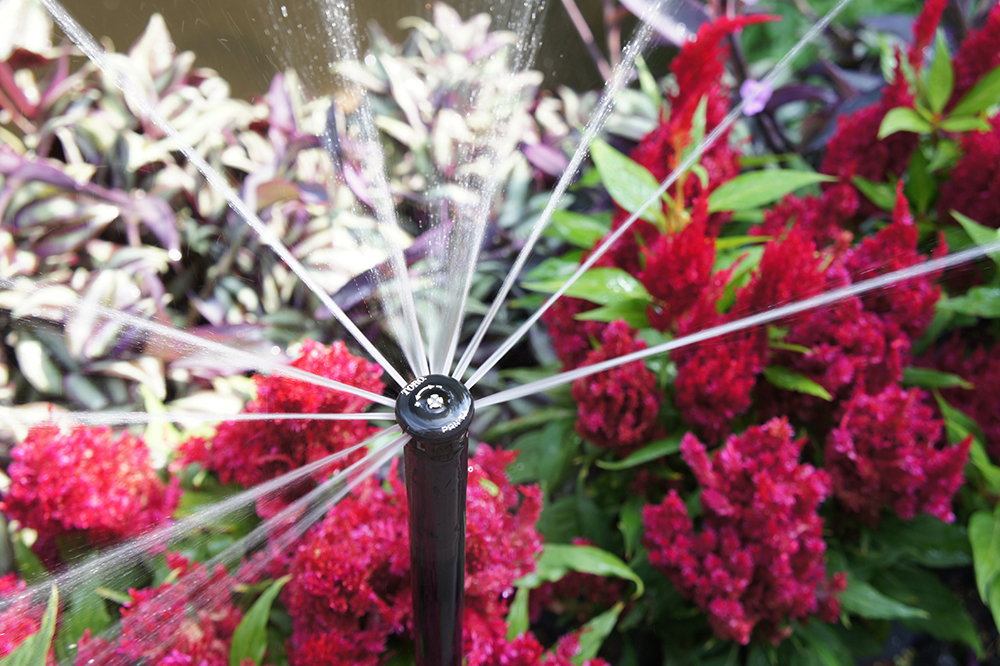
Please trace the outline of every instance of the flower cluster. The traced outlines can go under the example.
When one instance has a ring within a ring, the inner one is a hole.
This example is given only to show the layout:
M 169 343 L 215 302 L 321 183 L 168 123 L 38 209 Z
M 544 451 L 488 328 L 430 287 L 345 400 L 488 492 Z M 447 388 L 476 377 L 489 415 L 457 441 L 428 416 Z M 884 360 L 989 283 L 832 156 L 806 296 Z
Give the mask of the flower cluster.
M 228 666 L 231 639 L 242 618 L 242 611 L 230 599 L 235 581 L 229 577 L 224 566 L 218 565 L 210 572 L 200 563 L 192 563 L 177 553 L 167 553 L 166 560 L 176 578 L 174 582 L 164 583 L 155 588 L 129 589 L 130 600 L 121 610 L 120 634 L 113 640 L 91 637 L 88 629 L 78 644 L 78 663 L 126 666 L 136 663 L 161 664 L 168 666 Z M 248 659 L 242 666 L 252 663 Z
M 368 479 L 355 494 L 336 505 L 321 524 L 309 533 L 295 553 L 291 566 L 293 577 L 282 594 L 295 624 L 290 644 L 291 664 L 378 664 L 391 636 L 410 636 L 412 629 L 408 520 L 405 486 L 393 472 L 383 485 Z M 512 582 L 534 569 L 534 559 L 542 545 L 534 527 L 541 510 L 541 495 L 536 487 L 513 487 L 504 472 L 516 455 L 481 445 L 470 463 L 467 514 L 464 651 L 471 666 L 519 662 L 502 657 L 525 648 L 525 641 L 507 643 L 505 618 Z
M 8 655 L 23 643 L 25 639 L 39 631 L 44 607 L 39 605 L 33 605 L 30 596 L 26 595 L 27 585 L 13 573 L 0 577 L 0 659 Z M 49 651 L 46 664 L 52 666 L 56 664 L 53 651 Z
M 625 455 L 653 439 L 659 427 L 657 417 L 662 398 L 656 384 L 656 376 L 639 360 L 578 381 L 573 384 L 573 396 L 578 406 L 577 430 L 582 437 L 603 448 L 613 449 Z M 588 365 L 619 357 L 646 348 L 645 344 L 635 339 L 634 332 L 621 320 L 609 324 L 602 333 L 601 348 L 586 355 L 584 364 Z
M 825 450 L 825 467 L 832 480 L 834 492 L 844 506 L 870 524 L 877 524 L 882 508 L 889 507 L 904 519 L 911 519 L 922 512 L 949 522 L 955 519 L 950 506 L 952 497 L 963 481 L 963 472 L 971 443 L 971 436 L 957 446 L 941 448 L 943 437 L 943 423 L 934 418 L 934 410 L 925 403 L 929 396 L 919 389 L 906 391 L 894 385 L 873 397 L 860 392 L 848 401 L 838 426 L 830 433 Z
M 946 219 L 951 216 L 951 211 L 957 211 L 982 224 L 994 228 L 1000 228 L 1000 118 L 994 118 L 988 131 L 969 134 L 962 138 L 962 156 L 953 169 L 947 182 L 943 184 L 938 205 L 939 214 Z M 1000 18 L 1000 11 L 992 12 Z
M 212 438 L 192 438 L 185 443 L 181 453 L 183 463 L 201 463 L 204 467 L 217 473 L 223 483 L 236 483 L 250 487 L 355 445 L 374 433 L 375 429 L 363 421 L 271 420 L 263 421 L 228 421 L 221 424 Z M 245 406 L 246 413 L 346 413 L 362 411 L 368 403 L 363 399 L 337 390 L 323 390 L 303 382 L 278 375 L 264 376 L 255 375 L 256 397 Z M 352 355 L 341 341 L 327 347 L 315 341 L 305 340 L 299 357 L 291 363 L 291 367 L 375 393 L 382 392 L 381 370 L 377 365 Z M 325 473 L 339 466 L 331 465 Z
M 39 546 L 46 556 L 54 554 L 54 539 L 62 535 L 81 534 L 93 545 L 134 537 L 169 518 L 177 506 L 179 495 L 177 479 L 167 486 L 151 466 L 148 449 L 141 439 L 125 431 L 116 437 L 108 427 L 79 427 L 66 431 L 50 424 L 32 428 L 24 441 L 12 450 L 13 461 L 8 470 L 11 484 L 0 505 L 0 509 L 9 517 L 38 532 Z
M 650 562 L 669 576 L 681 594 L 691 598 L 706 614 L 718 637 L 747 644 L 755 632 L 777 643 L 791 631 L 788 622 L 817 614 L 828 621 L 835 619 L 840 605 L 832 593 L 844 588 L 844 581 L 840 576 L 828 581 L 823 560 L 826 547 L 817 508 L 830 491 L 828 475 L 798 461 L 805 438 L 795 441 L 787 420 L 774 419 L 762 426 L 749 428 L 744 434 L 731 437 L 712 458 L 692 434 L 682 440 L 682 455 L 693 471 L 701 490 L 701 529 L 697 532 L 680 495 L 673 490 L 660 505 L 647 506 L 643 514 Z

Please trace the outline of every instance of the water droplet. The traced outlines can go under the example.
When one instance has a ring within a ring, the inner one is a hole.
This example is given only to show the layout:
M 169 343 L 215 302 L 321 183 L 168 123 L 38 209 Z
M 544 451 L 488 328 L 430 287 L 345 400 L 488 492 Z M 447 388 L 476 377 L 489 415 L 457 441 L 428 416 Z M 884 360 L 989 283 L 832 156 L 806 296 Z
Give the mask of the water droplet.
M 171 261 L 178 261 L 182 259 L 182 254 L 180 250 L 175 248 L 176 249 L 172 249 L 168 252 L 168 256 Z
M 367 66 L 373 67 L 376 63 L 376 57 L 370 53 L 365 56 L 364 60 Z
M 287 18 L 288 16 L 287 6 L 283 5 L 282 5 L 280 9 L 283 17 Z
M 276 345 L 272 347 L 270 351 L 271 351 L 272 355 L 279 355 L 281 351 L 279 347 Z

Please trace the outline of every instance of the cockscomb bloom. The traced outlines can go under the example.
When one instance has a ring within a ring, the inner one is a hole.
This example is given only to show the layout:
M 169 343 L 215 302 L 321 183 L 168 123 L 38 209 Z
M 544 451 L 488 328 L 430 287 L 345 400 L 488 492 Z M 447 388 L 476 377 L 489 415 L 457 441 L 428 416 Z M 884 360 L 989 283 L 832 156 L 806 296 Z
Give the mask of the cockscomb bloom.
M 309 533 L 297 549 L 291 565 L 292 580 L 283 588 L 282 597 L 293 619 L 293 633 L 288 647 L 291 665 L 378 664 L 391 636 L 411 637 L 412 629 L 408 520 L 405 487 L 394 470 L 383 484 L 368 479 L 350 496 L 333 507 L 323 522 Z M 480 445 L 470 463 L 467 512 L 465 625 L 464 652 L 471 666 L 495 663 L 492 656 L 504 653 L 507 629 L 496 629 L 508 610 L 512 581 L 534 570 L 534 561 L 542 546 L 534 525 L 541 512 L 541 495 L 537 487 L 513 487 L 504 471 L 517 455 Z
M 703 444 L 690 433 L 682 439 L 681 454 L 694 473 L 701 491 L 702 514 L 697 532 L 681 496 L 672 490 L 660 505 L 648 505 L 642 513 L 650 562 L 669 577 L 679 592 L 702 609 L 718 638 L 747 644 L 753 635 L 778 643 L 791 632 L 790 622 L 817 615 L 826 621 L 835 621 L 840 606 L 834 593 L 845 588 L 843 577 L 827 578 L 824 560 L 826 545 L 822 537 L 822 521 L 816 509 L 831 491 L 827 474 L 798 461 L 805 439 L 794 440 L 792 428 L 785 419 L 775 419 L 731 438 L 710 458 Z
M 588 353 L 593 351 L 595 342 L 600 340 L 602 332 L 607 325 L 603 322 L 577 320 L 577 315 L 597 307 L 582 299 L 564 296 L 555 301 L 542 317 L 551 338 L 554 351 L 565 369 L 573 369 L 582 364 Z
M 715 256 L 715 239 L 706 235 L 707 213 L 707 199 L 702 197 L 690 224 L 678 232 L 661 235 L 645 252 L 645 268 L 636 276 L 656 300 L 648 309 L 648 316 L 651 325 L 662 332 L 674 327 L 678 318 L 694 304 L 711 279 Z
M 657 417 L 663 396 L 657 387 L 656 377 L 641 360 L 633 362 L 575 381 L 571 391 L 578 408 L 577 432 L 585 439 L 603 448 L 611 449 L 626 455 L 652 440 L 659 427 Z M 645 343 L 635 338 L 635 334 L 624 321 L 619 320 L 610 324 L 602 333 L 601 347 L 586 356 L 584 365 L 594 364 L 646 348 Z
M 786 304 L 804 299 L 822 292 L 826 281 L 823 268 L 824 259 L 818 255 L 815 244 L 799 226 L 794 226 L 781 237 L 773 239 L 766 244 L 758 267 L 749 284 L 738 292 L 733 312 L 735 316 L 744 317 Z
M 924 4 L 923 9 L 913 23 L 913 31 L 914 39 L 908 51 L 908 59 L 914 70 L 919 70 L 923 67 L 925 51 L 932 42 L 944 11 L 948 4 L 948 0 L 927 0 Z
M 231 599 L 235 580 L 229 577 L 224 566 L 218 565 L 210 572 L 201 563 L 193 563 L 176 553 L 167 553 L 167 565 L 176 573 L 176 580 L 153 588 L 129 589 L 130 600 L 121 610 L 120 634 L 112 641 L 91 637 L 89 629 L 80 640 L 77 664 L 111 664 L 124 666 L 135 663 L 210 666 L 228 666 L 230 646 L 234 632 L 242 619 L 242 611 Z
M 994 3 L 987 16 L 985 24 L 981 28 L 969 32 L 955 56 L 953 60 L 954 76 L 954 85 L 951 101 L 952 105 L 956 104 L 988 73 L 1000 65 L 1000 4 Z
M 878 395 L 856 394 L 846 405 L 838 427 L 830 433 L 824 450 L 825 466 L 831 477 L 835 494 L 845 508 L 873 526 L 877 524 L 882 510 L 888 507 L 904 519 L 912 519 L 919 513 L 926 513 L 948 522 L 954 521 L 950 500 L 963 481 L 963 472 L 971 444 L 971 436 L 957 446 L 945 446 L 943 440 L 943 422 L 934 417 L 934 411 L 927 403 L 930 396 L 920 389 L 904 390 L 894 384 Z
M 32 601 L 31 595 L 25 594 L 28 585 L 14 574 L 8 574 L 0 577 L 0 659 L 4 658 L 21 645 L 25 639 L 39 631 L 45 608 L 45 604 Z M 57 663 L 54 656 L 54 651 L 50 650 L 45 664 L 53 666 Z
M 844 265 L 854 283 L 922 263 L 929 258 L 917 252 L 918 232 L 903 191 L 903 182 L 899 180 L 892 222 L 872 236 L 866 237 L 844 256 Z M 862 296 L 865 309 L 876 314 L 885 322 L 896 327 L 912 340 L 920 337 L 934 315 L 936 304 L 940 297 L 940 288 L 936 283 L 939 272 L 902 281 L 891 286 L 868 292 Z M 948 252 L 942 237 L 934 256 L 939 258 Z
M 1000 459 L 1000 411 L 997 407 L 997 398 L 1000 394 L 1000 342 L 989 346 L 981 344 L 970 347 L 957 333 L 950 339 L 918 360 L 917 365 L 928 367 L 958 375 L 973 385 L 970 389 L 958 387 L 940 389 L 941 396 L 952 406 L 962 411 L 974 420 L 983 432 L 988 451 L 994 459 Z
M 948 180 L 942 186 L 938 209 L 942 219 L 950 219 L 954 209 L 979 223 L 992 228 L 1000 228 L 1000 117 L 990 120 L 990 130 L 983 132 L 966 133 L 962 138 L 963 154 L 952 170 Z
M 128 432 L 116 436 L 108 427 L 79 427 L 63 429 L 53 425 L 40 425 L 31 429 L 24 441 L 14 448 L 8 474 L 11 479 L 10 487 L 0 503 L 0 510 L 23 526 L 36 530 L 39 538 L 38 547 L 45 551 L 61 535 L 82 535 L 93 546 L 136 536 L 168 519 L 179 502 L 179 491 L 176 479 L 169 486 L 163 482 L 151 465 L 149 451 L 142 439 Z
M 702 435 L 714 442 L 729 434 L 732 419 L 750 409 L 753 388 L 767 361 L 766 330 L 756 327 L 672 351 L 672 357 L 676 363 L 675 402 L 685 421 L 697 427 Z M 732 274 L 731 270 L 716 273 L 698 301 L 680 321 L 678 335 L 683 336 L 726 323 L 730 318 L 717 312 L 716 304 Z
M 228 421 L 221 424 L 212 438 L 192 438 L 183 445 L 180 458 L 183 465 L 196 462 L 217 473 L 223 483 L 237 483 L 245 487 L 253 486 L 355 445 L 376 432 L 375 428 L 364 421 L 274 420 L 262 421 Z M 256 395 L 245 407 L 245 413 L 350 413 L 363 411 L 369 404 L 365 399 L 332 389 L 326 389 L 278 375 L 264 376 L 255 375 Z M 299 357 L 291 363 L 292 367 L 375 393 L 381 393 L 384 387 L 379 366 L 352 355 L 341 341 L 327 347 L 315 341 L 305 340 Z M 363 456 L 360 450 L 356 455 L 322 469 L 324 475 Z
M 849 245 L 854 235 L 846 230 L 850 222 L 857 215 L 860 203 L 857 191 L 849 183 L 837 183 L 828 188 L 819 196 L 807 196 L 800 198 L 790 194 L 765 212 L 764 223 L 749 230 L 751 235 L 779 237 L 794 225 L 806 233 L 820 249 L 832 245 L 836 254 L 838 246 Z

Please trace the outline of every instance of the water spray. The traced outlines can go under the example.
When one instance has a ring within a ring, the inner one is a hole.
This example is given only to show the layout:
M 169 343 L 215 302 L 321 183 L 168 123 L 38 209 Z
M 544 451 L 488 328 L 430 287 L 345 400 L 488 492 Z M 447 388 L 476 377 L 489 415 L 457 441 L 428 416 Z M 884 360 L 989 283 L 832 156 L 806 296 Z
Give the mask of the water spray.
M 402 389 L 395 408 L 398 425 L 412 438 L 405 448 L 405 470 L 408 501 L 416 666 L 460 666 L 462 662 L 462 617 L 464 605 L 466 492 L 468 476 L 468 431 L 474 412 L 473 402 L 469 391 L 457 380 L 447 376 L 431 374 L 413 381 Z

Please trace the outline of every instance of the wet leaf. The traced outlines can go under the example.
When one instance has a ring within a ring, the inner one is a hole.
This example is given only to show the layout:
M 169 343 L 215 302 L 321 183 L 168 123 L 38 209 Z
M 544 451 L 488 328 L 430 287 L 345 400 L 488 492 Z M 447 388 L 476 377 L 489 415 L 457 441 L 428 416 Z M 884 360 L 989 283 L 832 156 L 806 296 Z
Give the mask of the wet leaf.
M 591 268 L 585 273 L 564 292 L 566 296 L 581 298 L 602 305 L 614 304 L 626 299 L 633 299 L 650 302 L 652 298 L 641 283 L 634 277 L 622 269 L 610 267 Z M 562 287 L 566 280 L 553 280 L 542 282 L 529 282 L 522 285 L 527 289 L 544 293 L 554 293 Z
M 569 570 L 601 576 L 612 576 L 632 581 L 637 586 L 633 598 L 638 598 L 645 592 L 644 584 L 637 574 L 615 555 L 594 546 L 572 545 L 547 543 L 537 563 L 536 570 L 515 582 L 517 586 L 533 589 L 545 582 L 559 581 Z
M 939 300 L 937 308 L 983 318 L 1000 318 L 1000 288 L 979 286 L 971 288 L 965 295 Z
M 39 631 L 25 639 L 16 649 L 0 660 L 0 666 L 45 666 L 49 650 L 54 636 L 59 596 L 56 588 L 53 584 Z
M 966 116 L 981 113 L 1000 102 L 1000 67 L 997 67 L 984 76 L 955 106 L 951 112 L 951 116 Z
M 580 652 L 570 660 L 575 666 L 579 666 L 586 661 L 596 657 L 604 641 L 614 628 L 617 623 L 620 614 L 624 607 L 624 602 L 618 602 L 615 606 L 587 622 L 582 628 L 579 637 Z
M 981 247 L 996 243 L 1000 240 L 1000 230 L 995 229 L 982 225 L 963 214 L 957 211 L 953 210 L 949 212 L 956 219 L 972 240 L 977 246 Z M 990 253 L 991 259 L 1000 267 L 1000 251 Z
M 262 661 L 267 648 L 266 633 L 265 629 L 271 609 L 271 605 L 284 585 L 292 578 L 289 574 L 274 581 L 261 595 L 250 608 L 234 632 L 230 649 L 229 658 L 230 666 L 239 666 L 243 660 L 249 659 L 259 665 Z
M 821 398 L 830 402 L 833 397 L 824 387 L 802 374 L 793 372 L 781 366 L 771 366 L 765 368 L 763 373 L 768 382 L 779 388 L 806 394 Z
M 847 611 L 869 619 L 891 619 L 926 618 L 930 615 L 925 611 L 897 601 L 885 595 L 868 583 L 859 579 L 852 574 L 848 574 L 849 581 L 848 588 L 840 594 L 841 607 Z
M 604 469 L 616 471 L 636 467 L 674 453 L 679 452 L 682 434 L 678 433 L 668 438 L 657 440 L 634 452 L 621 461 L 611 461 L 597 460 L 596 465 Z
M 826 175 L 813 172 L 778 169 L 770 169 L 744 173 L 718 187 L 709 197 L 709 212 L 734 211 L 758 208 L 779 200 L 788 194 L 803 187 L 822 182 L 830 182 L 836 179 Z
M 591 145 L 591 154 L 602 181 L 609 194 L 615 202 L 629 213 L 635 213 L 652 197 L 656 196 L 660 183 L 647 169 L 616 150 L 606 143 L 598 139 Z M 654 201 L 651 205 L 645 207 L 640 215 L 641 219 L 660 225 L 665 225 L 666 219 L 658 202 Z
M 921 116 L 914 110 L 908 107 L 898 107 L 890 110 L 885 116 L 879 128 L 878 136 L 880 140 L 899 132 L 912 132 L 918 134 L 928 134 L 932 130 L 930 123 Z
M 600 216 L 586 215 L 569 211 L 556 211 L 552 216 L 550 223 L 546 230 L 546 235 L 557 237 L 569 243 L 585 249 L 593 248 L 610 230 L 611 221 L 609 216 Z

